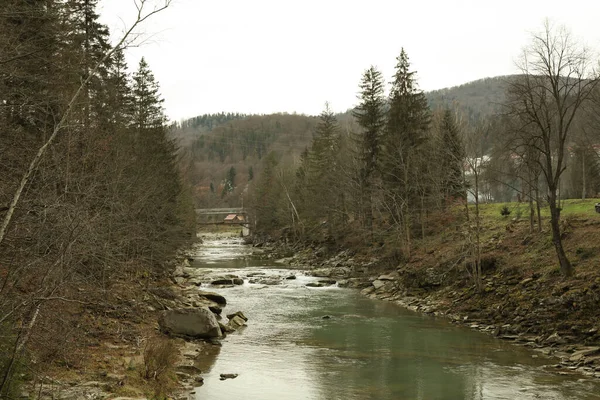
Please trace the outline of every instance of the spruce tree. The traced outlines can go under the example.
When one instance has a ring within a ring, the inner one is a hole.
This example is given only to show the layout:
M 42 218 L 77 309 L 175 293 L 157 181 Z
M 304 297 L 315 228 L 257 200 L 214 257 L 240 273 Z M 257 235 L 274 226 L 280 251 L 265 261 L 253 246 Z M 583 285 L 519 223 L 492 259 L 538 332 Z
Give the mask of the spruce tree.
M 381 142 L 385 123 L 385 108 L 384 85 L 382 73 L 372 66 L 364 72 L 359 86 L 360 90 L 359 96 L 360 102 L 352 113 L 361 129 L 357 139 L 358 158 L 361 164 L 359 173 L 358 182 L 361 192 L 359 203 L 359 211 L 364 227 L 373 235 L 373 212 L 372 208 L 373 178 L 380 165 Z
M 431 118 L 427 101 L 422 91 L 418 90 L 415 78 L 415 72 L 410 70 L 410 63 L 406 53 L 403 48 L 398 57 L 389 98 L 389 112 L 383 142 L 382 164 L 384 165 L 382 177 L 384 184 L 387 208 L 392 211 L 392 218 L 401 227 L 405 241 L 405 252 L 410 255 L 412 209 L 418 206 L 422 208 L 424 203 L 424 196 L 422 184 L 424 179 L 423 165 L 420 161 L 429 155 L 420 154 L 421 147 L 426 140 Z
M 163 99 L 160 97 L 158 84 L 146 61 L 143 57 L 139 62 L 138 70 L 134 73 L 133 78 L 134 83 L 133 88 L 133 126 L 140 132 L 150 128 L 162 128 L 166 121 L 163 110 Z
M 439 171 L 442 194 L 445 200 L 450 200 L 465 197 L 465 188 L 463 176 L 463 163 L 465 155 L 464 147 L 459 134 L 459 130 L 451 111 L 447 108 L 443 114 L 439 129 L 440 131 L 439 143 L 440 147 L 440 166 Z
M 358 97 L 360 101 L 359 105 L 353 110 L 352 115 L 356 118 L 357 122 L 362 129 L 358 139 L 359 157 L 363 165 L 361 176 L 363 185 L 369 185 L 372 175 L 378 170 L 382 136 L 385 123 L 385 108 L 384 85 L 382 73 L 372 66 L 364 72 L 359 86 L 360 92 Z

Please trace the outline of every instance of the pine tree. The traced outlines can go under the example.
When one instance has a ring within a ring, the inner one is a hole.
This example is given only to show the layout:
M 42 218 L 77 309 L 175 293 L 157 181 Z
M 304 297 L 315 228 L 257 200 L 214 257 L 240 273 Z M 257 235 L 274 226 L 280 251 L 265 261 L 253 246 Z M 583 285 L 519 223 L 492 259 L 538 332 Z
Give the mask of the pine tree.
M 124 55 L 122 49 L 118 49 L 114 54 L 110 62 L 107 75 L 107 101 L 104 108 L 104 117 L 117 128 L 127 127 L 131 124 L 133 117 L 133 103 L 131 81 Z
M 361 165 L 358 180 L 362 193 L 359 202 L 359 207 L 364 226 L 373 234 L 373 212 L 372 208 L 373 176 L 379 170 L 382 134 L 385 126 L 385 107 L 384 84 L 381 72 L 372 66 L 364 72 L 359 86 L 360 90 L 359 98 L 361 102 L 352 112 L 362 130 L 357 139 L 358 158 Z
M 133 126 L 140 132 L 146 129 L 155 128 L 162 128 L 166 121 L 162 105 L 163 101 L 159 94 L 159 88 L 154 76 L 144 58 L 142 58 L 139 64 L 138 69 L 134 74 L 133 79 L 134 83 L 133 88 Z
M 339 195 L 338 178 L 339 168 L 338 156 L 340 136 L 340 129 L 335 116 L 331 110 L 327 102 L 324 110 L 320 116 L 320 120 L 316 128 L 311 146 L 307 154 L 308 160 L 306 165 L 308 174 L 306 178 L 307 201 L 304 207 L 307 217 L 311 219 L 313 223 L 318 224 L 326 222 L 330 233 L 332 232 L 334 220 L 338 206 Z
M 352 112 L 362 130 L 358 140 L 358 144 L 360 153 L 359 157 L 363 163 L 362 173 L 362 177 L 363 184 L 368 184 L 372 176 L 378 170 L 382 136 L 385 123 L 385 109 L 384 86 L 382 73 L 372 66 L 364 72 L 361 82 L 359 86 L 360 90 L 359 98 L 361 102 Z
M 429 107 L 424 93 L 418 89 L 415 79 L 416 71 L 410 71 L 410 63 L 406 53 L 403 48 L 397 60 L 396 71 L 393 78 L 389 99 L 389 114 L 385 132 L 385 152 L 386 164 L 396 165 L 399 155 L 401 162 L 407 163 L 410 156 L 426 139 L 431 119 Z
M 110 49 L 108 28 L 99 22 L 99 15 L 96 11 L 98 0 L 66 0 L 64 7 L 65 17 L 69 31 L 67 38 L 67 48 L 65 54 L 74 82 L 80 82 L 86 80 L 94 67 L 103 57 L 106 52 Z M 106 100 L 106 96 L 104 83 L 107 75 L 107 65 L 101 65 L 96 74 L 86 85 L 80 100 L 82 104 L 82 115 L 75 117 L 81 119 L 84 131 L 88 131 L 94 119 L 94 115 L 100 112 L 97 108 L 102 106 Z
M 422 163 L 418 161 L 427 156 L 419 153 L 420 148 L 427 138 L 427 133 L 431 119 L 428 104 L 423 92 L 418 89 L 415 80 L 415 72 L 410 70 L 410 64 L 406 53 L 403 48 L 398 58 L 389 98 L 389 112 L 383 142 L 383 153 L 381 157 L 384 168 L 383 178 L 387 208 L 392 211 L 392 219 L 402 228 L 405 241 L 405 249 L 406 255 L 410 255 L 412 209 L 424 206 L 424 191 L 421 184 L 424 180 Z
M 439 129 L 440 131 L 439 143 L 440 147 L 440 167 L 438 172 L 440 177 L 441 189 L 445 199 L 456 199 L 465 197 L 465 186 L 463 176 L 463 163 L 465 155 L 465 151 L 459 134 L 459 130 L 451 111 L 447 108 L 443 114 Z

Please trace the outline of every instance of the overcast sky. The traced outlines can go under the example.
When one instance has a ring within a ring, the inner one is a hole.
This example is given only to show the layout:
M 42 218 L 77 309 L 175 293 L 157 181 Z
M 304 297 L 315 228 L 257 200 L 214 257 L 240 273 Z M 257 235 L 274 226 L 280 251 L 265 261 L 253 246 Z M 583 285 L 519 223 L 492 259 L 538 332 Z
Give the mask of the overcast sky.
M 533 32 L 541 29 L 545 18 L 568 27 L 574 35 L 596 50 L 600 47 L 600 31 L 597 27 L 600 16 L 600 0 L 507 0 L 499 1 L 477 0 L 366 0 L 362 1 L 346 0 L 173 0 L 172 5 L 144 24 L 140 30 L 147 39 L 145 44 L 127 51 L 130 68 L 134 69 L 142 56 L 146 58 L 160 84 L 168 116 L 174 121 L 206 113 L 220 112 L 265 113 L 279 112 L 319 114 L 327 100 L 335 111 L 344 111 L 356 104 L 357 88 L 362 72 L 371 65 L 378 66 L 389 82 L 400 48 L 405 47 L 421 88 L 427 91 L 457 85 L 481 78 L 514 73 L 516 60 Z M 100 0 L 101 17 L 116 38 L 134 15 L 134 0 Z

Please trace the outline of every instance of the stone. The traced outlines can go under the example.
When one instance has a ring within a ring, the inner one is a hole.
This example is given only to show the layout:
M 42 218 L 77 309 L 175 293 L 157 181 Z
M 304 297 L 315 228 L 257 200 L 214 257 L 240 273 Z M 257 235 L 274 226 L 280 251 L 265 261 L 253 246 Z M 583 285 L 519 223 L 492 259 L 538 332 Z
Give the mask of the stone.
M 319 280 L 319 284 L 320 283 L 327 286 L 336 284 L 337 283 L 336 280 L 330 279 L 326 279 L 324 280 Z
M 375 291 L 375 288 L 372 286 L 370 286 L 361 290 L 361 294 L 366 296 L 370 294 Z
M 565 340 L 556 332 L 555 332 L 552 334 L 547 338 L 546 338 L 545 342 L 549 344 L 564 344 L 565 342 Z
M 373 281 L 373 283 L 372 284 L 375 289 L 375 290 L 379 289 L 385 285 L 385 282 L 377 279 L 378 280 Z
M 232 281 L 234 285 L 242 285 L 244 284 L 244 280 L 240 278 L 233 278 Z
M 588 347 L 575 351 L 569 358 L 569 360 L 573 362 L 577 362 L 581 360 L 582 358 L 600 353 L 600 347 L 599 347 L 593 346 L 595 347 Z
M 244 320 L 246 323 L 248 320 L 248 319 L 241 310 L 231 314 L 228 314 L 227 317 L 228 319 L 232 319 L 234 316 L 238 316 Z
M 197 375 L 203 372 L 199 369 L 199 368 L 192 365 L 180 365 L 175 368 L 176 372 L 180 372 L 189 375 Z
M 211 285 L 230 285 L 234 284 L 233 280 L 231 279 L 218 279 L 211 282 Z
M 210 300 L 213 301 L 219 305 L 224 306 L 227 304 L 226 300 L 223 296 L 213 292 L 197 291 L 197 294 L 200 296 Z
M 222 312 L 222 308 L 220 306 L 216 305 L 212 305 L 208 307 L 210 311 L 211 311 L 215 314 L 220 315 Z
M 237 378 L 238 374 L 220 374 L 220 380 L 233 379 Z
M 212 311 L 205 307 L 200 308 L 189 308 L 163 311 L 158 320 L 161 331 L 168 334 L 197 338 L 214 338 L 223 336 L 217 320 Z
M 235 331 L 235 329 L 234 329 L 228 325 L 224 324 L 221 322 L 219 322 L 219 326 L 220 326 L 222 332 L 227 333 L 231 333 Z
M 284 279 L 289 280 L 295 280 L 296 278 L 296 276 L 295 275 L 292 275 L 288 276 Z
M 399 273 L 396 271 L 393 272 L 388 274 L 379 275 L 378 280 L 383 281 L 390 281 L 397 280 L 399 277 Z
M 523 279 L 520 283 L 520 285 L 526 285 L 534 280 L 533 278 L 527 278 Z
M 236 330 L 241 327 L 246 325 L 246 321 L 239 316 L 235 314 L 229 321 L 227 325 L 230 329 Z
M 314 282 L 310 282 L 305 285 L 306 287 L 310 287 L 317 288 L 327 286 L 322 283 Z

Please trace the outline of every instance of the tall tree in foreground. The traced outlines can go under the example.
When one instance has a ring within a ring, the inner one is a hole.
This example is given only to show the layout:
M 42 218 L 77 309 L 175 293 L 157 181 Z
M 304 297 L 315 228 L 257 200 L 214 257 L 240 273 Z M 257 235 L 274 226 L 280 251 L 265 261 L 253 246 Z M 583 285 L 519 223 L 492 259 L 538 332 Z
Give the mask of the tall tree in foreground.
M 362 194 L 359 200 L 359 207 L 364 227 L 368 229 L 372 235 L 373 223 L 372 196 L 373 192 L 373 179 L 378 169 L 380 161 L 381 142 L 386 120 L 385 112 L 384 82 L 381 72 L 372 66 L 364 72 L 359 86 L 360 92 L 358 96 L 360 103 L 352 112 L 362 130 L 357 138 L 358 156 L 361 164 L 360 173 L 358 179 Z
M 566 168 L 566 149 L 572 134 L 575 118 L 582 110 L 582 105 L 589 99 L 592 92 L 598 83 L 598 76 L 593 73 L 588 51 L 573 39 L 564 27 L 554 28 L 547 21 L 542 32 L 533 36 L 530 46 L 525 50 L 520 65 L 522 74 L 509 83 L 507 106 L 508 112 L 517 118 L 523 131 L 530 132 L 524 139 L 524 144 L 533 148 L 540 154 L 539 163 L 548 188 L 548 202 L 551 216 L 552 238 L 562 274 L 569 277 L 573 272 L 573 268 L 563 248 L 559 223 L 560 213 L 558 202 L 558 192 L 560 180 Z
M 423 166 L 417 161 L 420 156 L 421 147 L 427 139 L 427 135 L 431 119 L 428 103 L 422 91 L 418 89 L 415 77 L 416 71 L 410 71 L 410 63 L 406 53 L 403 48 L 398 57 L 389 98 L 389 114 L 384 133 L 382 158 L 384 191 L 386 195 L 386 202 L 393 218 L 400 230 L 404 240 L 406 254 L 410 256 L 411 238 L 411 215 L 416 208 L 423 204 L 423 191 L 419 189 L 418 183 L 423 180 Z

